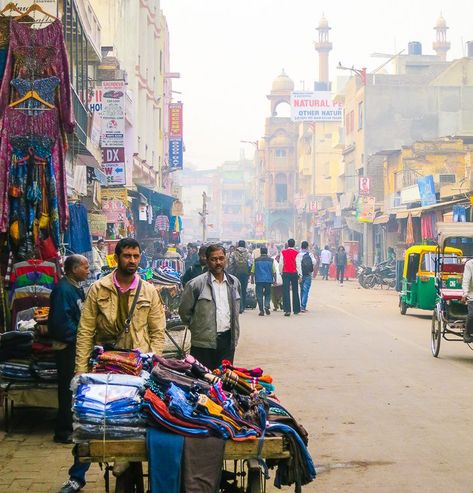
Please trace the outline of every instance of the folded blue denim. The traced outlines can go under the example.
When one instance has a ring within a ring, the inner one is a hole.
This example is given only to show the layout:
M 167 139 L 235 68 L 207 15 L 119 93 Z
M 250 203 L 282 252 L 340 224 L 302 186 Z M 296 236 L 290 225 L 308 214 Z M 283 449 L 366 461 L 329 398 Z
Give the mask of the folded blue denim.
M 83 384 L 122 385 L 130 387 L 135 387 L 139 389 L 143 388 L 145 380 L 145 377 L 120 374 L 108 374 L 88 373 L 84 373 L 74 378 L 71 383 L 71 390 L 75 391 L 78 385 Z

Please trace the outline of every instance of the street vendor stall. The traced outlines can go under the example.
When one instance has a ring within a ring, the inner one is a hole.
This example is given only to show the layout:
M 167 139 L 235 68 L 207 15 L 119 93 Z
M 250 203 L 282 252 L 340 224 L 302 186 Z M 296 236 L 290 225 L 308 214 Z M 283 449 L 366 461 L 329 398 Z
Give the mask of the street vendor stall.
M 79 459 L 84 462 L 106 463 L 106 491 L 109 491 L 108 465 L 114 461 L 131 463 L 124 473 L 117 478 L 115 492 L 145 492 L 143 478 L 147 478 L 151 493 L 177 493 L 194 491 L 197 483 L 201 492 L 236 491 L 255 493 L 260 491 L 269 475 L 268 468 L 276 468 L 275 486 L 296 485 L 296 492 L 315 478 L 315 469 L 307 448 L 307 433 L 274 396 L 274 386 L 271 377 L 260 368 L 249 369 L 237 367 L 226 361 L 212 373 L 191 356 L 181 359 L 168 358 L 131 351 L 105 351 L 97 346 L 91 358 L 92 373 L 83 374 L 73 380 L 74 398 L 74 439 Z M 143 473 L 143 461 L 149 464 Z

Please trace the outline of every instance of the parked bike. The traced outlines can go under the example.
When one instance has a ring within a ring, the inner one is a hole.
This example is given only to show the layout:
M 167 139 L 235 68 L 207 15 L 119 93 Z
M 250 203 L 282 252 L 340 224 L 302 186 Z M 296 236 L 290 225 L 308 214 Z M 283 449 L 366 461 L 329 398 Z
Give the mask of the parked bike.
M 361 284 L 365 289 L 369 289 L 373 288 L 378 285 L 381 287 L 387 286 L 389 288 L 395 288 L 396 284 L 396 273 L 391 261 L 386 261 L 377 265 L 373 268 L 371 272 L 367 273 L 363 276 L 363 280 Z

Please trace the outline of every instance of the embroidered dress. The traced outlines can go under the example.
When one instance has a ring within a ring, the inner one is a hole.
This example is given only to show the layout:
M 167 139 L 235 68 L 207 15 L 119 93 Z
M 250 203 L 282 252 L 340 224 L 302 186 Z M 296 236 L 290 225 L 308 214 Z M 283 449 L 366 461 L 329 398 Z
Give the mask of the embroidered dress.
M 62 24 L 58 19 L 41 29 L 35 29 L 12 19 L 10 26 L 10 36 L 8 52 L 5 69 L 0 92 L 0 115 L 4 113 L 6 106 L 14 100 L 10 87 L 10 81 L 15 78 L 32 79 L 45 78 L 55 76 L 59 78 L 60 84 L 57 94 L 57 106 L 59 110 L 61 128 L 70 133 L 74 131 L 75 122 L 72 105 L 71 89 L 66 49 L 64 39 Z

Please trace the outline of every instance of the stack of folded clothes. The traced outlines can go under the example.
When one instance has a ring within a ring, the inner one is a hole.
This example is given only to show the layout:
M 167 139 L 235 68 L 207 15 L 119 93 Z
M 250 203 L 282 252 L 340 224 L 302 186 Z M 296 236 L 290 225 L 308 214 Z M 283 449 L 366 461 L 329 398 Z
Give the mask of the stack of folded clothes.
M 264 390 L 269 395 L 273 395 L 275 390 L 272 377 L 264 374 L 261 368 L 250 369 L 233 366 L 230 361 L 223 360 L 220 369 L 213 371 L 217 375 L 226 378 L 230 381 L 233 380 L 241 384 L 243 383 L 250 387 L 252 391 L 259 391 Z
M 80 441 L 94 439 L 118 439 L 143 437 L 145 433 L 144 421 L 140 414 L 141 406 L 141 399 L 140 392 L 143 388 L 144 381 L 142 377 L 120 374 L 105 374 L 87 373 L 74 378 L 71 387 L 74 393 L 73 413 L 74 417 L 74 441 Z
M 4 333 L 0 334 L 0 377 L 11 380 L 28 381 L 34 380 L 34 376 L 30 368 L 31 362 L 32 347 L 34 336 L 33 332 L 29 331 L 19 332 L 21 331 L 9 331 Z
M 138 376 L 141 374 L 143 367 L 142 359 L 139 351 L 133 350 L 105 351 L 101 346 L 96 346 L 92 356 L 92 373 L 107 373 L 131 375 Z

